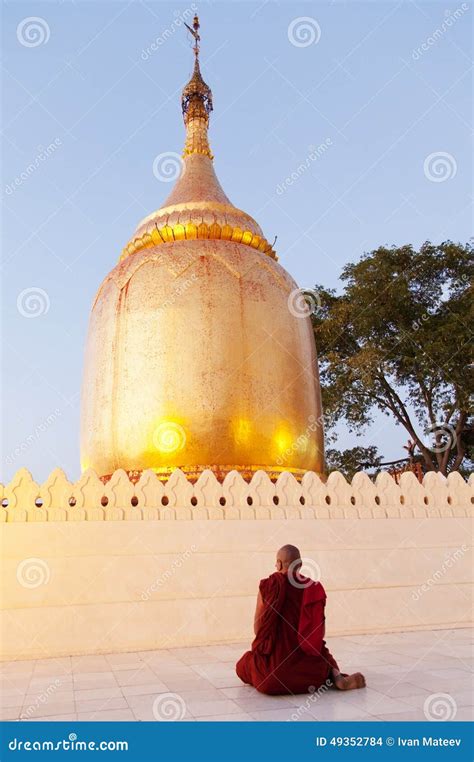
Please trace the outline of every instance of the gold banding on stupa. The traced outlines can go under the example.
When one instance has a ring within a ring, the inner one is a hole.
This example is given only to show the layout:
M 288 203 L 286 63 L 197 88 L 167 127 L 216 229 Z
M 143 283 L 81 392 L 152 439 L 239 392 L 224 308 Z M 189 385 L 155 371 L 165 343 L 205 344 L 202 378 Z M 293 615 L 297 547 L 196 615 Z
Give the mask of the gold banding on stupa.
M 92 467 L 105 478 L 121 467 L 134 477 L 151 468 L 164 480 L 178 467 L 192 480 L 208 467 L 221 479 L 233 469 L 248 479 L 259 469 L 275 478 L 284 470 L 300 478 L 307 470 L 323 471 L 323 439 L 320 394 L 315 344 L 309 315 L 302 317 L 289 308 L 298 286 L 276 260 L 276 255 L 256 221 L 231 203 L 215 175 L 208 138 L 209 115 L 212 110 L 212 92 L 202 78 L 199 61 L 199 21 L 195 16 L 193 28 L 195 60 L 193 75 L 181 94 L 186 136 L 181 173 L 164 205 L 141 222 L 117 264 L 101 285 L 92 308 L 86 348 L 81 421 L 81 463 L 83 470 Z

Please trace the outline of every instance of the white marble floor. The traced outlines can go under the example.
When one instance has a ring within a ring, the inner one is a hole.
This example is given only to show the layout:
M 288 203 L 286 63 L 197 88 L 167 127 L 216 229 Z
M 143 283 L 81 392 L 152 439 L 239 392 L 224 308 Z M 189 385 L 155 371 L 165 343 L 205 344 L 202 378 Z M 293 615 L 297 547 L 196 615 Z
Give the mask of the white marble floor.
M 421 720 L 430 719 L 469 720 L 473 719 L 472 648 L 470 633 L 467 629 L 456 629 L 328 638 L 328 645 L 343 671 L 363 671 L 367 681 L 367 689 L 343 693 L 331 689 L 305 695 L 266 696 L 241 683 L 235 673 L 234 664 L 249 644 L 238 643 L 202 647 L 11 662 L 0 664 L 0 720 L 103 720 L 142 721 L 184 720 L 197 721 L 221 720 L 236 721 L 275 720 L 311 721 L 320 720 Z

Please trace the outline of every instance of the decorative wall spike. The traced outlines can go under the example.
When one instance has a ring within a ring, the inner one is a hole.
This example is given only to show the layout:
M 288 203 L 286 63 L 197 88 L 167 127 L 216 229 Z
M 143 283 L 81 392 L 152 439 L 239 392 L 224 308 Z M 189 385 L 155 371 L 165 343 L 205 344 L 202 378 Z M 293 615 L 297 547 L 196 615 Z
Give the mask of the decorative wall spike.
M 0 486 L 1 497 L 0 522 L 120 521 L 193 520 L 262 520 L 317 519 L 416 518 L 420 517 L 443 518 L 471 516 L 473 511 L 474 479 L 464 480 L 459 473 L 452 473 L 447 478 L 435 473 L 426 474 L 421 485 L 412 473 L 402 474 L 399 485 L 388 473 L 380 473 L 373 482 L 364 472 L 357 473 L 349 484 L 340 472 L 331 472 L 325 485 L 317 474 L 308 471 L 299 483 L 291 473 L 283 472 L 274 484 L 264 471 L 257 471 L 248 484 L 237 471 L 230 472 L 221 484 L 211 470 L 204 470 L 194 484 L 178 468 L 163 485 L 152 470 L 144 471 L 135 485 L 124 470 L 117 470 L 105 484 L 92 469 L 85 471 L 77 482 L 71 484 L 61 469 L 55 469 L 40 487 L 28 470 L 22 467 L 13 477 L 9 484 Z

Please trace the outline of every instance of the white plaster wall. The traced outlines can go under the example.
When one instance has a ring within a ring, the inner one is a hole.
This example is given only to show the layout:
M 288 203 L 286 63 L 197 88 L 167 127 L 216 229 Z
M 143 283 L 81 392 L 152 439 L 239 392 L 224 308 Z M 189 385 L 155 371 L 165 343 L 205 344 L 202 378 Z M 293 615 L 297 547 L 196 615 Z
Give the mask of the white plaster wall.
M 411 517 L 381 518 L 334 518 L 300 517 L 306 513 L 297 511 L 294 518 L 251 519 L 115 520 L 13 520 L 0 524 L 1 561 L 1 659 L 22 659 L 62 655 L 142 650 L 250 639 L 258 580 L 274 571 L 274 553 L 283 543 L 297 544 L 314 565 L 318 565 L 328 594 L 327 635 L 466 626 L 471 619 L 472 589 L 472 526 L 467 509 L 449 516 L 438 510 L 431 516 L 423 503 L 419 510 L 413 510 Z

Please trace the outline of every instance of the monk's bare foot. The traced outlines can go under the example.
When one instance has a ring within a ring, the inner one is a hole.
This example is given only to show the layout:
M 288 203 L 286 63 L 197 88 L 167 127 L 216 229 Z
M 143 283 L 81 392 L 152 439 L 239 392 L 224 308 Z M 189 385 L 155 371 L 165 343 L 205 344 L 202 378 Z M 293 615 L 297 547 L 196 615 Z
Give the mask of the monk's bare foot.
M 362 688 L 366 686 L 366 682 L 364 676 L 358 672 L 351 675 L 346 675 L 338 674 L 334 679 L 334 683 L 337 689 L 345 691 L 350 690 Z

